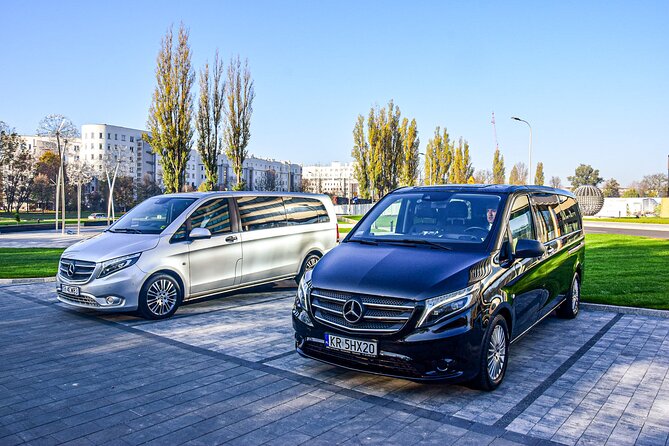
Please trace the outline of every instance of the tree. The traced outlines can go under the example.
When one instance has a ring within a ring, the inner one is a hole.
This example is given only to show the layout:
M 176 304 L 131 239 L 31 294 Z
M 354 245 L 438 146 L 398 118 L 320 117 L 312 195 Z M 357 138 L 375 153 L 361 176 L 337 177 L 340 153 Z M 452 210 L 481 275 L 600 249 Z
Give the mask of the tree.
M 658 174 L 646 175 L 644 176 L 639 185 L 640 189 L 644 196 L 667 197 L 667 178 L 666 174 L 660 173 L 656 173 Z
M 250 122 L 253 109 L 252 106 L 255 95 L 254 85 L 248 65 L 247 59 L 242 67 L 239 55 L 236 59 L 232 59 L 228 67 L 225 89 L 225 101 L 224 138 L 227 158 L 231 160 L 237 181 L 234 190 L 244 190 L 244 181 L 242 177 L 243 165 L 248 153 L 246 148 L 250 138 Z
M 543 165 L 542 161 L 537 163 L 536 172 L 534 177 L 534 181 L 536 185 L 540 185 L 543 186 L 545 181 Z
M 399 184 L 402 186 L 412 186 L 416 184 L 418 178 L 419 164 L 419 149 L 420 141 L 418 135 L 416 120 L 412 119 L 410 125 L 408 118 L 403 118 L 400 129 L 402 144 L 402 153 L 403 157 L 400 169 L 400 175 Z
M 638 190 L 639 189 L 633 188 L 635 187 L 631 187 L 624 191 L 622 195 L 623 198 L 637 198 L 641 196 Z
M 115 197 L 115 202 L 119 209 L 123 209 L 124 212 L 133 207 L 135 203 L 134 191 L 135 192 L 133 177 L 123 176 L 117 179 L 114 191 Z
M 550 180 L 550 185 L 551 187 L 561 189 L 562 187 L 561 179 L 558 177 L 556 176 L 552 176 Z
M 528 171 L 527 167 L 524 163 L 520 162 L 514 165 L 510 173 L 509 180 L 509 184 L 516 185 L 520 185 L 527 184 Z
M 599 169 L 594 169 L 591 165 L 581 164 L 575 169 L 575 175 L 566 177 L 572 186 L 572 191 L 582 185 L 589 185 L 598 186 L 604 179 L 599 176 Z
M 35 165 L 31 153 L 27 147 L 22 141 L 20 136 L 12 130 L 6 128 L 0 132 L 0 154 L 2 177 L 2 189 L 5 199 L 5 208 L 7 212 L 11 212 L 13 208 L 17 214 L 24 203 L 27 203 L 30 196 L 35 175 Z
M 493 161 L 493 165 L 492 169 L 493 181 L 492 179 L 493 184 L 504 184 L 506 180 L 504 161 L 504 157 L 501 154 L 498 148 L 494 151 Z
M 173 41 L 173 34 L 171 26 L 161 42 L 161 49 L 157 58 L 156 78 L 157 83 L 149 113 L 148 126 L 150 135 L 144 133 L 143 137 L 158 155 L 163 171 L 163 181 L 168 193 L 180 192 L 185 181 L 184 176 L 192 144 L 193 129 L 192 125 L 193 101 L 191 90 L 194 79 L 193 70 L 191 66 L 191 50 L 188 42 L 189 34 L 182 23 L 179 28 L 176 45 Z
M 75 182 L 77 185 L 77 234 L 81 233 L 80 232 L 81 208 L 81 185 L 89 183 L 93 179 L 94 175 L 93 166 L 81 160 L 76 160 L 67 165 L 67 174 L 70 180 Z
M 620 197 L 620 186 L 616 179 L 612 178 L 605 182 L 603 186 L 602 191 L 604 197 Z
M 46 175 L 37 173 L 35 177 L 33 182 L 32 193 L 31 197 L 32 197 L 33 202 L 37 204 L 40 209 L 41 207 L 43 214 L 48 205 L 50 200 L 53 195 L 53 188 L 47 176 Z
M 356 162 L 354 166 L 354 177 L 358 183 L 359 191 L 361 197 L 366 199 L 370 197 L 369 160 L 369 146 L 365 140 L 364 123 L 364 117 L 359 114 L 353 132 L 353 136 L 354 142 L 351 154 Z
M 425 181 L 426 185 L 445 184 L 448 182 L 453 158 L 452 147 L 449 135 L 445 127 L 442 134 L 440 126 L 437 126 L 433 137 L 429 140 L 426 148 L 425 163 Z
M 106 180 L 109 193 L 107 203 L 107 224 L 115 219 L 114 193 L 117 178 L 128 177 L 130 173 L 130 167 L 133 162 L 132 157 L 127 157 L 127 146 L 114 144 L 114 147 L 106 152 L 103 158 L 102 167 L 102 172 L 103 178 L 97 178 L 101 181 Z
M 458 142 L 458 147 L 453 150 L 453 162 L 450 170 L 449 181 L 450 183 L 463 184 L 468 182 L 471 177 L 472 179 L 474 172 L 469 153 L 469 147 L 468 142 L 460 138 Z
M 40 136 L 48 138 L 53 144 L 57 151 L 59 163 L 59 168 L 56 181 L 55 212 L 55 229 L 58 230 L 58 213 L 59 201 L 62 201 L 62 221 L 61 230 L 64 234 L 65 210 L 65 157 L 73 140 L 79 136 L 79 132 L 76 126 L 67 117 L 57 114 L 52 114 L 44 117 L 40 122 L 36 133 Z
M 218 185 L 218 158 L 221 152 L 222 139 L 220 135 L 225 91 L 225 86 L 221 78 L 223 74 L 223 63 L 219 59 L 217 50 L 214 63 L 211 84 L 209 80 L 209 63 L 205 64 L 204 69 L 200 71 L 200 87 L 199 106 L 196 121 L 196 126 L 198 134 L 197 149 L 203 163 L 206 177 L 203 188 L 210 191 L 215 189 Z
M 278 191 L 277 172 L 273 169 L 269 169 L 264 171 L 257 185 L 257 189 L 261 191 Z
M 492 171 L 488 170 L 477 170 L 473 177 L 475 184 L 494 184 L 494 176 Z
M 136 186 L 136 191 L 137 201 L 140 202 L 145 200 L 156 195 L 162 194 L 162 190 L 161 190 L 159 185 L 155 182 L 150 174 L 146 174 L 142 177 L 142 181 Z

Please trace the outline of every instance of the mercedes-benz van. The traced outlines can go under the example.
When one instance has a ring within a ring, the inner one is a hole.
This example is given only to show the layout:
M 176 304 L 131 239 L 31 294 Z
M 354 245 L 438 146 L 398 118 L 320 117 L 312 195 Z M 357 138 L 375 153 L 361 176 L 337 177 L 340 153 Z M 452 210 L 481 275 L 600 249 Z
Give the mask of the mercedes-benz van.
M 581 285 L 584 269 L 584 236 L 580 211 L 574 196 L 568 192 L 541 186 L 449 185 L 402 188 L 387 195 L 373 207 L 336 248 L 324 256 L 312 271 L 307 272 L 300 282 L 293 310 L 293 322 L 297 352 L 304 356 L 351 369 L 416 380 L 472 381 L 483 389 L 492 390 L 502 382 L 507 368 L 510 344 L 555 310 L 560 317 L 572 318 L 578 315 Z
M 71 246 L 61 256 L 56 286 L 59 300 L 67 304 L 101 310 L 120 311 L 137 310 L 144 318 L 157 319 L 170 317 L 182 302 L 242 288 L 292 278 L 300 279 L 327 252 L 336 245 L 339 236 L 334 206 L 326 195 L 270 192 L 212 192 L 174 194 L 152 197 L 139 204 L 101 234 Z

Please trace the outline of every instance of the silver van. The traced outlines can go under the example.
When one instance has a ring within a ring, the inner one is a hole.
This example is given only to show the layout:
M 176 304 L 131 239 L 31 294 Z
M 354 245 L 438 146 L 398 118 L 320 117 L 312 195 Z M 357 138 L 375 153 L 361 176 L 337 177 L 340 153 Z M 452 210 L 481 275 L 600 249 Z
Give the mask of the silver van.
M 152 197 L 139 204 L 101 234 L 71 246 L 61 256 L 56 284 L 58 299 L 66 304 L 100 310 L 126 311 L 137 310 L 144 318 L 159 319 L 171 317 L 182 302 L 261 284 L 292 278 L 298 281 L 327 252 L 336 245 L 339 235 L 334 207 L 328 196 L 299 193 L 262 192 L 213 192 L 173 194 Z

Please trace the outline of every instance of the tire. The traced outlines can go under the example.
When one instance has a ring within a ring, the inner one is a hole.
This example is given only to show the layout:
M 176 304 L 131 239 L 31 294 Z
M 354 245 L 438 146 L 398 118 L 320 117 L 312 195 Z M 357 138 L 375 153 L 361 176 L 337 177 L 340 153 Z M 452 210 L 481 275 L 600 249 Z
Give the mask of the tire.
M 306 271 L 313 269 L 322 256 L 316 253 L 310 253 L 304 260 L 298 274 L 295 278 L 296 283 L 299 284 Z
M 573 319 L 578 315 L 580 306 L 580 278 L 577 272 L 573 278 L 569 293 L 565 301 L 558 307 L 556 312 L 559 317 L 566 319 Z
M 509 338 L 508 327 L 505 319 L 502 315 L 498 314 L 493 320 L 485 334 L 479 367 L 479 373 L 477 377 L 473 382 L 475 387 L 482 390 L 491 391 L 495 389 L 500 385 L 504 378 L 509 358 Z
M 143 318 L 152 320 L 165 319 L 170 317 L 174 314 L 181 303 L 183 298 L 183 292 L 179 283 L 173 276 L 163 273 L 159 273 L 150 277 L 143 286 L 140 292 L 138 306 L 138 312 Z

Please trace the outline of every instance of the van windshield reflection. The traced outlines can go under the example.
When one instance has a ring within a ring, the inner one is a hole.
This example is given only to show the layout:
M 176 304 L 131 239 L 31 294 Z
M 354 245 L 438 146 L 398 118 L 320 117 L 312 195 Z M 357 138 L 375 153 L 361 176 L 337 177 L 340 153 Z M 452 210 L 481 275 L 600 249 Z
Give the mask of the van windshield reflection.
M 481 247 L 495 231 L 500 212 L 501 196 L 492 194 L 440 191 L 436 192 L 395 194 L 386 198 L 366 216 L 349 240 L 381 243 L 410 244 L 434 247 L 450 244 L 457 246 Z
M 131 210 L 110 227 L 108 231 L 118 233 L 149 234 L 159 234 L 187 209 L 195 200 L 195 198 L 167 197 L 157 197 L 146 200 Z

